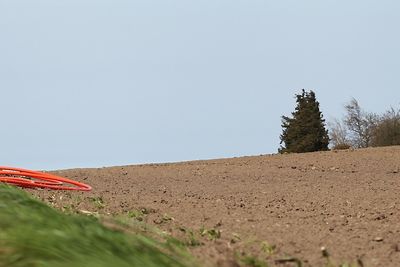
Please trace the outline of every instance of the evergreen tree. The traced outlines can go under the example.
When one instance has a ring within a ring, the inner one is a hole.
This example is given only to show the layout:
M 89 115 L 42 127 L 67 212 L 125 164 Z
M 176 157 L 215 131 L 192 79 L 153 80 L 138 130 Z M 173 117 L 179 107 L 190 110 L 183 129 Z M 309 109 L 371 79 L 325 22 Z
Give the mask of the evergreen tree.
M 282 116 L 282 126 L 283 130 L 280 137 L 281 141 L 281 146 L 279 150 L 280 153 L 291 152 L 297 153 L 319 151 L 324 151 L 328 150 L 329 139 L 328 132 L 325 128 L 325 121 L 319 107 L 319 103 L 316 99 L 315 93 L 313 91 L 307 92 L 303 89 L 301 94 L 296 95 L 296 99 L 297 105 L 294 112 L 292 114 L 292 118 L 286 116 Z

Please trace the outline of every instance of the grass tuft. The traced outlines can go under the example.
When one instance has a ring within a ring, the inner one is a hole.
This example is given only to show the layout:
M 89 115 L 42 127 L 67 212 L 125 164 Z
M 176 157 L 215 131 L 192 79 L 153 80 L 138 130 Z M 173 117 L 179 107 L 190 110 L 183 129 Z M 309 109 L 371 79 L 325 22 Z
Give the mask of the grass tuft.
M 74 214 L 65 214 L 52 208 L 41 202 L 32 198 L 22 190 L 10 186 L 0 185 L 0 267 L 65 267 L 69 266 L 80 267 L 129 267 L 145 267 L 171 266 L 175 267 L 196 266 L 184 247 L 177 245 L 169 239 L 160 240 L 156 238 L 152 238 L 143 233 L 134 233 L 108 228 L 101 224 L 97 217 Z

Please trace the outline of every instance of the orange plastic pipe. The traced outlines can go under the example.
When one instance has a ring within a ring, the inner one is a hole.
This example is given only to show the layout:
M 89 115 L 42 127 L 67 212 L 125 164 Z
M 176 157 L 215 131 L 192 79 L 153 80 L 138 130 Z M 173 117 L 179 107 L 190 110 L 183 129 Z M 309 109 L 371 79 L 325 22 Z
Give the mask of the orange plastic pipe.
M 93 188 L 86 184 L 62 177 L 46 173 L 18 168 L 8 167 L 0 167 L 0 182 L 2 182 L 28 188 L 47 188 L 57 190 L 70 190 L 89 191 Z

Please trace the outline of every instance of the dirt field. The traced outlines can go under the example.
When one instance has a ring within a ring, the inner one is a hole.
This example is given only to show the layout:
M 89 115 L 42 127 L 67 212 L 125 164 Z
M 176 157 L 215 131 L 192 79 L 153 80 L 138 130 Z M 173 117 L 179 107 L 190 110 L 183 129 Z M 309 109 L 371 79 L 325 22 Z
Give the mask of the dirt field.
M 35 191 L 36 194 L 57 206 L 67 209 L 72 205 L 79 210 L 94 211 L 106 214 L 124 214 L 156 226 L 177 236 L 190 238 L 192 252 L 209 266 L 237 266 L 238 255 L 254 256 L 267 261 L 274 266 L 297 266 L 292 263 L 282 264 L 276 261 L 287 256 L 301 259 L 305 266 L 324 266 L 326 259 L 322 257 L 321 247 L 325 247 L 336 263 L 361 261 L 364 266 L 400 266 L 400 147 L 363 150 L 263 156 L 167 164 L 155 164 L 93 169 L 82 169 L 59 171 L 60 175 L 93 185 L 92 193 L 71 193 L 48 191 Z

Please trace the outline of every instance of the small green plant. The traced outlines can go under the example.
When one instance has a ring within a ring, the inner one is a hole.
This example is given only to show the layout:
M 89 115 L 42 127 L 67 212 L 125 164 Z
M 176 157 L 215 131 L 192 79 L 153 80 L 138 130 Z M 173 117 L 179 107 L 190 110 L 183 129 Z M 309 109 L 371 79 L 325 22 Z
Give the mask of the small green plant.
M 194 247 L 203 245 L 203 243 L 197 239 L 193 231 L 191 231 L 188 233 L 189 239 L 190 240 L 186 243 L 190 246 Z
M 167 214 L 163 214 L 162 216 L 155 220 L 154 221 L 155 224 L 160 224 L 158 225 L 164 224 L 169 222 L 174 221 L 174 218 L 170 216 Z
M 234 244 L 237 243 L 241 241 L 241 239 L 239 235 L 240 234 L 234 233 L 232 233 L 232 237 L 230 241 L 233 245 Z
M 261 249 L 267 256 L 268 257 L 269 257 L 274 254 L 276 249 L 276 245 L 270 245 L 267 241 L 263 241 L 261 244 Z
M 127 213 L 128 218 L 132 218 L 138 221 L 143 221 L 146 214 L 145 214 L 140 210 L 132 210 Z
M 63 212 L 68 213 L 75 213 L 76 211 L 75 205 L 73 204 L 66 204 L 68 205 L 64 205 L 61 209 Z
M 94 205 L 97 209 L 103 209 L 105 206 L 105 204 L 102 198 L 103 197 L 89 197 L 89 199 Z
M 194 247 L 203 245 L 204 244 L 200 241 L 199 240 L 193 230 L 188 229 L 184 227 L 179 227 L 178 229 L 186 235 L 187 241 L 185 242 L 187 246 L 189 246 Z
M 244 254 L 240 255 L 237 255 L 238 260 L 241 264 L 241 266 L 250 267 L 268 267 L 268 266 L 267 262 L 264 261 L 253 255 L 249 255 Z
M 217 229 L 213 228 L 211 229 L 207 229 L 203 227 L 200 230 L 200 235 L 204 237 L 205 236 L 207 236 L 209 240 L 215 240 L 221 238 L 221 231 Z
M 167 222 L 172 221 L 175 219 L 167 214 L 163 214 L 162 219 L 163 222 Z

